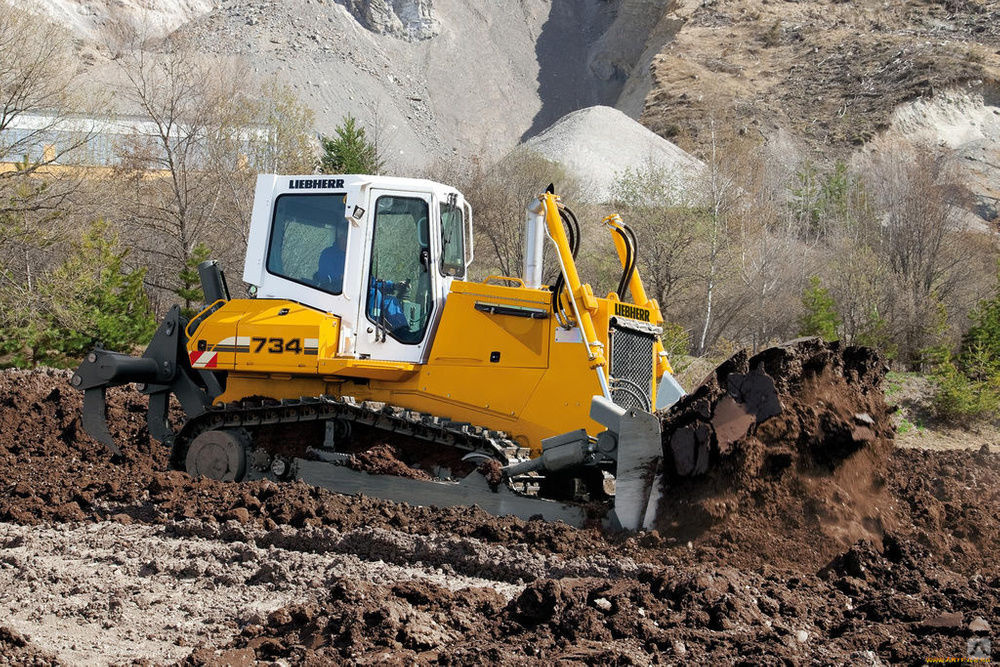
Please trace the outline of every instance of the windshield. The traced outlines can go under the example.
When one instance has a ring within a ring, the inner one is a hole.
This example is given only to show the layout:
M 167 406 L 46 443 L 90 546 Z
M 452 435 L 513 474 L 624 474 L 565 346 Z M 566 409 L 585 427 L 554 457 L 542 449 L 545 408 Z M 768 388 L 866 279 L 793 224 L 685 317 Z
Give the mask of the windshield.
M 343 290 L 348 228 L 345 212 L 345 195 L 338 194 L 285 194 L 277 197 L 267 260 L 267 272 L 334 294 L 341 294 Z

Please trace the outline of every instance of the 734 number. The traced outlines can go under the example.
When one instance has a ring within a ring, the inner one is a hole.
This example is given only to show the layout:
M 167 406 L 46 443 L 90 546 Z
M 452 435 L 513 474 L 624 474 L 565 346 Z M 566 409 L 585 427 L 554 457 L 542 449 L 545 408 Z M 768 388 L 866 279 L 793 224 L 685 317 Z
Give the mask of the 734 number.
M 256 346 L 253 353 L 259 353 L 265 350 L 265 345 L 268 353 L 280 354 L 285 352 L 297 354 L 302 354 L 302 339 L 298 338 L 285 339 L 279 338 L 253 337 L 251 340 Z

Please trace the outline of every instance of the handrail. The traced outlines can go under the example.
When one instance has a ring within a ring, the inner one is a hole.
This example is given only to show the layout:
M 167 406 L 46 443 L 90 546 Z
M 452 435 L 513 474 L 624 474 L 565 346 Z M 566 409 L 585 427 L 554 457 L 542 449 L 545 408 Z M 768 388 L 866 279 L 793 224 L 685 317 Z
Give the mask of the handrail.
M 492 281 L 500 282 L 504 281 L 516 283 L 522 288 L 527 287 L 522 278 L 499 275 L 490 275 L 481 282 L 484 284 L 488 284 Z
M 194 316 L 185 328 L 185 333 L 188 338 L 192 338 L 197 329 L 206 318 L 224 305 L 228 301 L 225 299 L 218 299 L 205 307 Z

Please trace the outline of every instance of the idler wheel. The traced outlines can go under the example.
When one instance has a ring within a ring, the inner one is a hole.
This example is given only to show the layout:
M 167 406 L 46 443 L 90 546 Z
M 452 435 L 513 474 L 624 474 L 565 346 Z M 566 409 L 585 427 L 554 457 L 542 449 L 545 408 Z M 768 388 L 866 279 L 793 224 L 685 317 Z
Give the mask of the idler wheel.
M 186 458 L 186 471 L 193 477 L 203 477 L 224 481 L 240 481 L 245 477 L 247 465 L 247 447 L 249 443 L 249 436 L 243 430 L 214 430 L 201 433 L 190 444 Z

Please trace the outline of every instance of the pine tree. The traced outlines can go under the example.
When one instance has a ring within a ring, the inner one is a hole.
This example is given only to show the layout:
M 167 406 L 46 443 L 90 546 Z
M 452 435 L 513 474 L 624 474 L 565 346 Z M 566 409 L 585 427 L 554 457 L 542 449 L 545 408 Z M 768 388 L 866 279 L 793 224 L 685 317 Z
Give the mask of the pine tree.
M 129 251 L 120 247 L 119 240 L 104 221 L 98 220 L 93 223 L 73 248 L 66 261 L 49 275 L 40 290 L 46 304 L 44 315 L 33 329 L 37 337 L 30 344 L 36 351 L 35 362 L 60 363 L 60 359 L 51 357 L 50 352 L 57 352 L 69 358 L 82 356 L 97 342 L 111 349 L 125 351 L 148 342 L 156 328 L 151 306 L 143 287 L 145 269 L 126 270 L 124 263 Z
M 340 174 L 381 174 L 385 165 L 377 143 L 368 138 L 365 128 L 359 126 L 356 119 L 349 114 L 335 130 L 336 136 L 332 138 L 324 136 L 321 141 L 324 153 L 320 162 L 321 173 Z
M 810 278 L 808 287 L 803 290 L 802 301 L 804 312 L 799 321 L 799 335 L 806 336 L 818 336 L 827 341 L 833 341 L 839 337 L 837 332 L 840 322 L 835 303 L 827 288 L 822 287 L 820 278 L 814 275 Z

